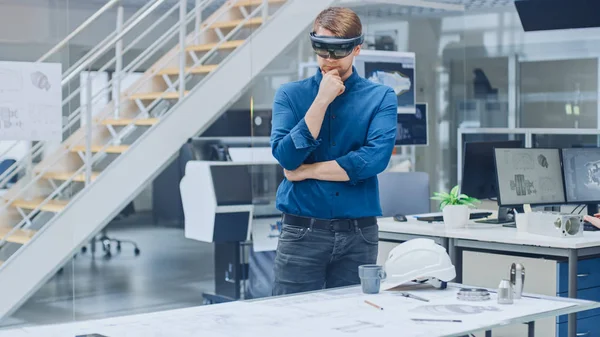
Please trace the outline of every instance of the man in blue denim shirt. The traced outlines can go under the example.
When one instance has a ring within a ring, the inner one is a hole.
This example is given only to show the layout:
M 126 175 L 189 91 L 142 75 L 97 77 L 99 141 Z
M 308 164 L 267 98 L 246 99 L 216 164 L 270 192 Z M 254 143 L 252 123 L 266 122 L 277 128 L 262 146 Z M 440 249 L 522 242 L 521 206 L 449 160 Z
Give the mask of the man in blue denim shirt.
M 345 8 L 333 7 L 322 11 L 315 20 L 311 40 L 320 68 L 314 76 L 305 80 L 286 84 L 279 88 L 274 99 L 271 138 L 272 153 L 284 169 L 285 177 L 277 192 L 277 208 L 283 213 L 282 224 L 275 264 L 275 280 L 273 294 L 278 295 L 359 284 L 358 265 L 375 263 L 378 251 L 378 229 L 376 217 L 381 215 L 377 175 L 387 167 L 394 147 L 397 124 L 397 97 L 391 88 L 374 83 L 360 77 L 352 65 L 355 56 L 359 54 L 363 40 L 361 21 L 354 12 Z

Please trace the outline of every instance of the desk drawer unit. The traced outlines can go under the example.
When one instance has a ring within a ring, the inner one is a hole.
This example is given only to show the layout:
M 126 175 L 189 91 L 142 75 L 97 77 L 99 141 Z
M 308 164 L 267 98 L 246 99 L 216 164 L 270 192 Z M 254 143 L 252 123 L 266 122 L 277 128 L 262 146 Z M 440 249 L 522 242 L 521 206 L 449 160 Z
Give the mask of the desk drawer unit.
M 577 334 L 578 337 L 600 337 L 600 316 L 595 316 L 582 319 L 578 319 Z M 568 323 L 566 322 L 558 324 L 558 336 L 568 336 Z
M 524 292 L 552 296 L 568 296 L 568 264 L 561 261 L 497 254 L 463 251 L 463 283 L 475 286 L 497 288 L 501 279 L 509 279 L 509 269 L 512 263 L 522 263 L 526 269 L 526 274 Z M 600 301 L 600 258 L 595 258 L 578 261 L 578 298 Z M 536 321 L 536 336 L 548 336 L 567 337 L 567 315 L 554 319 Z M 600 310 L 591 310 L 578 314 L 578 331 L 590 334 L 581 336 L 600 336 Z M 508 336 L 513 337 L 527 336 L 526 330 L 519 327 L 507 327 L 494 332 L 494 337 Z M 593 328 L 591 324 L 584 327 L 582 321 L 595 321 L 597 327 Z

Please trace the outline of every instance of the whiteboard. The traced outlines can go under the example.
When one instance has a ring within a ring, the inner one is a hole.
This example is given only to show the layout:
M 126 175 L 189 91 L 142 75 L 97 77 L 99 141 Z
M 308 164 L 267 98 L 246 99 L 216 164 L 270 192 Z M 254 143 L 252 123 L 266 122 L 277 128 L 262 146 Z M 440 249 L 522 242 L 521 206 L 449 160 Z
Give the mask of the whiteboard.
M 2 62 L 0 64 L 0 140 L 62 141 L 62 66 L 58 63 Z

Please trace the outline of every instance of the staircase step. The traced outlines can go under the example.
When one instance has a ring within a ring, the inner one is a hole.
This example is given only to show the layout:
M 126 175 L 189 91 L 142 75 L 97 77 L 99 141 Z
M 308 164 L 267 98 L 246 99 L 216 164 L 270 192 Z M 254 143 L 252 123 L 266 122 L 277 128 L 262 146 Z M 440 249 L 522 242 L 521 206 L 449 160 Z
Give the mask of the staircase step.
M 211 28 L 234 28 L 241 24 L 241 23 L 245 20 L 242 19 L 238 20 L 220 22 L 216 22 L 209 27 Z M 262 17 L 255 17 L 248 20 L 244 23 L 244 26 L 250 26 L 259 25 L 263 23 L 263 21 Z
M 47 179 L 52 179 L 62 181 L 66 181 L 70 179 L 76 173 L 74 172 L 47 172 L 43 174 L 43 177 Z M 76 175 L 73 179 L 73 181 L 80 182 L 85 182 L 85 173 L 83 173 Z M 100 172 L 92 172 L 91 180 L 93 181 L 94 180 L 99 176 Z
M 106 153 L 121 154 L 125 152 L 129 147 L 129 145 L 110 145 L 105 148 L 104 151 Z M 85 152 L 86 150 L 86 146 L 84 145 L 75 145 L 71 150 L 71 152 Z M 91 147 L 91 151 L 95 153 L 97 153 L 101 151 L 104 146 L 102 145 L 95 145 Z
M 216 69 L 218 65 L 203 65 L 196 67 L 192 68 L 188 67 L 185 68 L 185 73 L 198 74 L 207 74 Z M 178 75 L 179 73 L 179 68 L 166 68 L 157 73 L 159 74 L 157 75 Z
M 26 244 L 37 231 L 31 230 L 15 230 L 9 237 L 4 240 L 10 242 L 21 244 Z M 0 227 L 0 238 L 2 238 L 9 233 L 13 229 L 10 227 Z M 4 262 L 0 261 L 0 265 Z
M 214 43 L 198 45 L 192 45 L 187 47 L 186 49 L 187 51 L 191 51 L 200 52 L 209 51 L 216 47 L 219 50 L 230 49 L 234 49 L 242 45 L 245 41 L 246 40 L 234 40 L 230 41 L 226 41 L 218 45 L 218 43 Z
M 101 121 L 102 126 L 103 125 L 120 126 L 126 126 L 132 124 L 139 126 L 151 126 L 158 123 L 158 118 L 152 118 L 136 119 L 138 120 L 131 118 L 120 118 L 118 119 L 106 119 Z
M 256 6 L 261 5 L 263 1 L 264 0 L 239 0 L 238 2 L 234 4 L 234 8 L 235 7 Z M 269 5 L 270 4 L 276 4 L 283 3 L 286 1 L 284 0 L 268 0 Z
M 161 98 L 166 99 L 178 99 L 179 97 L 179 93 L 177 92 L 152 92 L 150 93 L 139 93 L 129 96 L 131 100 L 139 99 L 142 100 L 153 100 Z M 185 91 L 186 96 L 189 92 L 190 91 Z
M 13 201 L 12 206 L 31 210 L 36 209 L 40 205 L 41 205 L 44 200 L 43 198 L 34 198 L 30 200 L 20 199 Z M 65 208 L 68 203 L 67 200 L 50 200 L 38 209 L 44 211 L 57 213 L 61 211 Z

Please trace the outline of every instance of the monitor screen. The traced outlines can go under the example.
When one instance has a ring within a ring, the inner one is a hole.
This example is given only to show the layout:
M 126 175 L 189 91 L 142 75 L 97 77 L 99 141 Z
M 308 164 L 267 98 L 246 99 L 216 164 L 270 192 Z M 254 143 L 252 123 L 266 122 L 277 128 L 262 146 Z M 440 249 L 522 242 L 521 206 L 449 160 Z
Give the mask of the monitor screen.
M 568 148 L 562 150 L 563 170 L 566 194 L 566 201 L 569 203 L 579 203 L 600 202 L 600 148 Z
M 461 192 L 475 198 L 482 199 L 490 199 L 498 197 L 498 189 L 496 175 L 496 169 L 494 159 L 494 148 L 524 148 L 524 143 L 520 140 L 512 141 L 497 141 L 467 142 L 464 144 L 462 177 L 461 186 Z
M 498 203 L 503 206 L 513 206 L 526 204 L 543 205 L 560 204 L 565 203 L 565 199 L 560 154 L 559 149 L 495 149 L 495 156 L 498 184 L 499 188 Z
M 415 109 L 415 113 L 405 113 L 397 114 L 397 122 L 396 145 L 428 145 L 428 139 L 427 110 L 427 104 L 416 104 Z
M 215 165 L 210 167 L 214 186 L 217 203 L 219 206 L 242 205 L 247 205 L 252 204 L 253 196 L 251 181 L 251 177 L 248 165 Z

